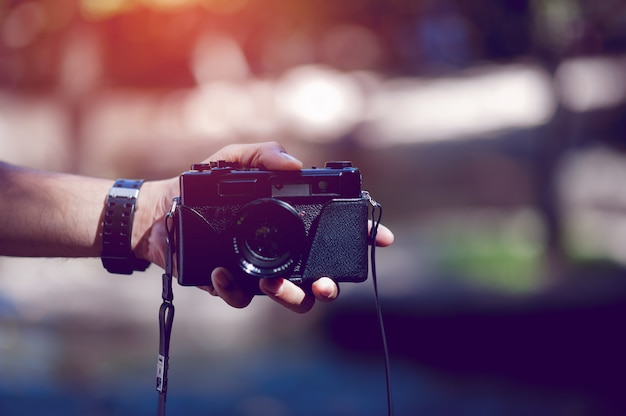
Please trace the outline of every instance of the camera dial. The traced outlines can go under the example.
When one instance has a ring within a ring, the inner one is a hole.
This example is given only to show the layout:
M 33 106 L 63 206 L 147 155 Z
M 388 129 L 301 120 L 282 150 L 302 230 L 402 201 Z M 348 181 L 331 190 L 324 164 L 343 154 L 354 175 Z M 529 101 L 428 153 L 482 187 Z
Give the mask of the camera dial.
M 299 261 L 306 242 L 306 233 L 304 224 L 299 214 L 292 206 L 285 202 L 274 198 L 262 198 L 245 205 L 234 218 L 231 228 L 232 234 L 233 252 L 237 266 L 248 275 L 265 278 L 285 276 L 292 271 Z

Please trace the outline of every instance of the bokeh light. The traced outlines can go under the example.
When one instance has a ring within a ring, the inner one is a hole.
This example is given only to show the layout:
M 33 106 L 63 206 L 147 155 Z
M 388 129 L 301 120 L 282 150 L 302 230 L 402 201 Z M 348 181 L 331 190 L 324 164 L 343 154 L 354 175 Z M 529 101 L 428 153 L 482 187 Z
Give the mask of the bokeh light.
M 358 85 L 352 77 L 331 69 L 321 67 L 303 66 L 288 72 L 279 82 L 277 89 L 277 100 L 282 114 L 295 128 L 302 136 L 315 140 L 333 140 L 349 131 L 362 117 L 364 102 L 364 97 Z
M 560 65 L 556 74 L 556 78 L 564 105 L 571 110 L 578 112 L 584 112 L 616 107 L 626 100 L 626 80 L 623 76 L 626 72 L 626 57 L 622 56 L 615 57 L 593 57 L 577 58 L 565 61 Z

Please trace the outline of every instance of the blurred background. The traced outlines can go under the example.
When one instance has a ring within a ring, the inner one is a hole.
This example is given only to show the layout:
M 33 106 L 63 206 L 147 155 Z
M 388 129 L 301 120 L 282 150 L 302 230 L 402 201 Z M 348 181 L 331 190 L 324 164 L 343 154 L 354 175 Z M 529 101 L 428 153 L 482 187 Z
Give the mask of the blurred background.
M 227 144 L 278 140 L 309 167 L 330 160 L 349 159 L 363 171 L 364 187 L 384 205 L 384 223 L 395 231 L 395 245 L 377 251 L 380 293 L 390 350 L 395 415 L 621 415 L 626 339 L 622 334 L 626 297 L 623 266 L 626 261 L 626 160 L 623 152 L 626 127 L 626 5 L 618 0 L 297 0 L 1 0 L 0 5 L 0 159 L 37 168 L 99 176 L 158 178 L 175 176 Z M 168 410 L 171 415 L 380 415 L 386 412 L 384 365 L 370 282 L 342 286 L 342 298 L 300 317 L 259 296 L 248 309 L 236 310 L 198 290 L 175 286 L 176 321 L 173 332 Z M 161 271 L 156 267 L 130 277 L 107 275 L 97 259 L 20 259 L 1 257 L 0 264 L 0 415 L 147 415 L 156 413 L 155 383 Z

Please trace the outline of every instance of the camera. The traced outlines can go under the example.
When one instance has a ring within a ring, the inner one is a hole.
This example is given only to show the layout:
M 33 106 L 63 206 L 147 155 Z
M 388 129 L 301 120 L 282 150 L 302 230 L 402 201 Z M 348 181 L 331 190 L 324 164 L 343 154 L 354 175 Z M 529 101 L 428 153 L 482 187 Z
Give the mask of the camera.
M 324 168 L 303 169 L 298 171 L 277 171 L 255 168 L 242 168 L 234 163 L 221 161 L 194 165 L 180 176 L 180 199 L 174 234 L 178 280 L 184 286 L 211 286 L 211 271 L 221 265 L 244 281 L 250 281 L 250 290 L 258 290 L 258 278 L 283 277 L 299 285 L 307 285 L 325 275 L 337 282 L 361 282 L 368 278 L 368 200 L 361 188 L 361 172 L 348 161 L 327 162 Z

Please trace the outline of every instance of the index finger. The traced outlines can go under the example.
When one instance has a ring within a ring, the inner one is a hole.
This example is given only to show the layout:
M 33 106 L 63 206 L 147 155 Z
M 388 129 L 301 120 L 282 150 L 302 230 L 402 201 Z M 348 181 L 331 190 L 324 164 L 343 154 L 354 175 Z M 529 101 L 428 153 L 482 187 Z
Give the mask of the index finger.
M 267 142 L 258 144 L 238 144 L 228 145 L 213 155 L 207 160 L 224 160 L 233 162 L 237 162 L 243 166 L 273 170 L 298 170 L 302 169 L 303 165 L 301 161 L 287 153 L 284 147 L 280 144 L 276 142 Z
M 376 246 L 385 247 L 390 246 L 394 241 L 395 237 L 392 231 L 388 228 L 382 224 L 379 224 L 378 229 L 376 236 Z M 371 220 L 367 226 L 371 227 Z

